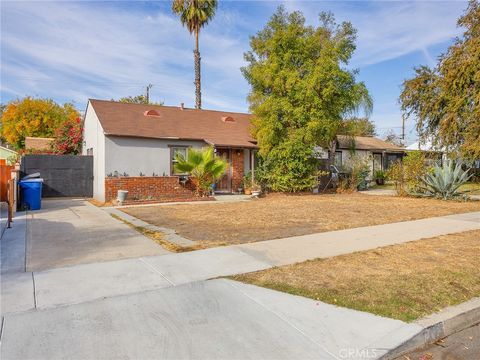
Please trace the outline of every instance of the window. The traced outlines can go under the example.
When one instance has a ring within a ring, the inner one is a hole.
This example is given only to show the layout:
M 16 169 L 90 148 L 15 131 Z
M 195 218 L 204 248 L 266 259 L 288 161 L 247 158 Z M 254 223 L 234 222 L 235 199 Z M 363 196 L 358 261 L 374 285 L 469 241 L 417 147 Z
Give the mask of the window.
M 339 168 L 342 166 L 342 152 L 340 151 L 336 151 L 335 154 L 335 165 L 338 169 Z
M 175 146 L 170 148 L 171 152 L 171 174 L 174 175 L 181 175 L 184 173 L 179 173 L 175 171 L 175 165 L 177 162 L 176 158 L 177 154 L 179 154 L 183 156 L 185 158 L 187 158 L 187 147 Z
M 87 151 L 87 155 L 93 155 L 93 148 L 88 148 Z

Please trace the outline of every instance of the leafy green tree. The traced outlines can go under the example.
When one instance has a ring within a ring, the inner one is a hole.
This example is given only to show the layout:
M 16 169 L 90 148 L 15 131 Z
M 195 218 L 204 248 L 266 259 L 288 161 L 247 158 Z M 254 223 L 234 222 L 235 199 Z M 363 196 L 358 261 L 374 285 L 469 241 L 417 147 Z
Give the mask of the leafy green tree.
M 354 136 L 376 136 L 376 128 L 374 123 L 364 116 L 364 118 L 352 117 L 354 118 L 344 119 L 344 134 Z
M 405 116 L 415 118 L 417 130 L 421 138 L 431 140 L 436 146 L 458 150 L 465 159 L 480 159 L 480 29 L 480 5 L 478 1 L 472 0 L 469 4 L 466 12 L 458 21 L 458 25 L 466 29 L 462 37 L 456 39 L 453 45 L 442 55 L 434 68 L 423 66 L 415 68 L 415 77 L 404 82 L 400 100 Z
M 124 103 L 143 104 L 159 105 L 163 105 L 163 102 L 157 102 L 147 101 L 147 97 L 144 95 L 139 95 L 135 96 L 131 96 L 123 97 L 118 100 L 118 102 Z
M 188 149 L 186 158 L 181 154 L 178 153 L 175 158 L 176 162 L 174 168 L 177 173 L 187 173 L 195 186 L 196 196 L 204 196 L 208 195 L 212 185 L 223 175 L 227 169 L 228 165 L 226 161 L 215 155 L 213 147 L 199 150 L 191 148 Z
M 317 164 L 312 155 L 315 146 L 321 146 L 330 150 L 330 160 L 333 164 L 336 144 L 336 135 L 343 131 L 344 125 L 343 119 L 354 116 L 362 107 L 368 115 L 372 106 L 372 101 L 364 84 L 356 81 L 357 71 L 346 68 L 355 49 L 356 31 L 349 22 L 337 24 L 331 13 L 320 13 L 320 26 L 316 27 L 305 25 L 305 18 L 299 11 L 288 13 L 280 6 L 263 30 L 252 36 L 250 42 L 251 50 L 244 55 L 248 65 L 241 70 L 251 86 L 249 97 L 250 109 L 254 116 L 252 132 L 258 142 L 260 149 L 259 153 L 268 169 L 272 189 L 276 191 L 298 191 L 310 189 L 314 184 Z
M 45 99 L 29 97 L 24 97 L 26 98 L 14 100 L 8 103 L 1 114 L 1 136 L 9 143 L 17 149 L 23 149 L 24 145 L 25 137 L 29 136 L 38 137 L 54 137 L 57 129 L 63 126 L 64 122 L 81 117 L 72 104 L 67 103 L 62 106 L 49 99 Z
M 186 26 L 191 35 L 193 33 L 195 37 L 194 61 L 195 67 L 196 108 L 201 110 L 201 70 L 200 63 L 201 61 L 199 49 L 199 39 L 200 29 L 206 25 L 214 17 L 217 6 L 217 0 L 174 0 L 172 4 L 172 11 L 180 17 L 182 25 Z

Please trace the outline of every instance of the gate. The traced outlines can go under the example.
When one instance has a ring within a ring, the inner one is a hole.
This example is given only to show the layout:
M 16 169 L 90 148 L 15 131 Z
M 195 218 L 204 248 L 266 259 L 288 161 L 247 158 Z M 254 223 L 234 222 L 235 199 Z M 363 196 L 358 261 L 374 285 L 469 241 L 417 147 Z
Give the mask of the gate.
M 44 179 L 42 193 L 42 197 L 93 197 L 93 156 L 69 155 L 41 155 L 26 155 L 22 157 L 21 164 L 21 178 L 28 175 L 38 172 L 40 173 L 40 177 Z

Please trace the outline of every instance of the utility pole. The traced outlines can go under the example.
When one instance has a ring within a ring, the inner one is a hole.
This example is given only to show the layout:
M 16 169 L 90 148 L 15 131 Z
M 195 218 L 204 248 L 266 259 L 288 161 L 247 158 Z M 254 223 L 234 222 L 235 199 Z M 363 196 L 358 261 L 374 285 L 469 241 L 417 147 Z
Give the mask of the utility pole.
M 402 136 L 401 134 L 402 141 L 404 144 L 405 146 L 405 116 L 406 115 L 402 114 Z
M 153 86 L 154 85 L 150 83 L 150 85 L 149 83 L 146 87 L 146 103 L 149 104 L 150 102 L 149 100 L 150 90 Z

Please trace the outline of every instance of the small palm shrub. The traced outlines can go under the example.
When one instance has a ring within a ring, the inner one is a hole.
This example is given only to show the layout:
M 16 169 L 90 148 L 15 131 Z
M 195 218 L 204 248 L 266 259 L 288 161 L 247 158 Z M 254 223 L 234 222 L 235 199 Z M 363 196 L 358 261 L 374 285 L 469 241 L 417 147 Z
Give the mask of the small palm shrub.
M 446 160 L 442 166 L 435 165 L 432 172 L 425 175 L 422 179 L 422 183 L 419 188 L 420 192 L 425 196 L 435 197 L 447 200 L 460 197 L 467 193 L 458 189 L 471 178 L 468 171 L 463 170 L 461 162 L 455 162 L 451 160 Z
M 191 148 L 188 149 L 186 158 L 181 154 L 177 154 L 175 158 L 176 162 L 174 166 L 176 172 L 189 174 L 191 180 L 195 186 L 195 191 L 197 196 L 207 196 L 211 190 L 211 186 L 225 173 L 228 167 L 228 163 L 224 160 L 214 154 L 214 149 L 210 147 L 208 148 L 199 150 Z

